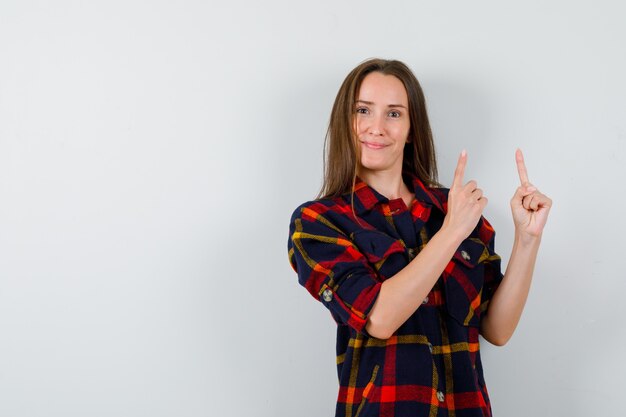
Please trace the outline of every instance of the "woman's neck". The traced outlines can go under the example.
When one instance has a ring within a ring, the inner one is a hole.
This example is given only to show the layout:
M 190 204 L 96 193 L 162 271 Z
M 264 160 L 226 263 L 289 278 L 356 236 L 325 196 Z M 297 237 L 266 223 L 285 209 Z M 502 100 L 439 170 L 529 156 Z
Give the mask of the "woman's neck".
M 404 182 L 402 176 L 401 171 L 375 171 L 362 168 L 358 170 L 357 175 L 365 182 L 379 193 L 388 199 L 391 200 L 399 198 L 403 198 L 408 207 L 414 195 Z

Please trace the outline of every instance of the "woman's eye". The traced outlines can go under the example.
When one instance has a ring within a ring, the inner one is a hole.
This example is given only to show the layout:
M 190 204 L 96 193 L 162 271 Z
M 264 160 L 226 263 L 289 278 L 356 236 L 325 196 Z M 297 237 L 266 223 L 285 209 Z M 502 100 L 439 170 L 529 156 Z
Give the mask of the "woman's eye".
M 366 108 L 360 107 L 356 109 L 356 113 L 365 114 L 367 114 L 368 110 Z
M 391 111 L 390 113 L 389 111 L 389 116 L 395 118 L 396 118 L 400 117 L 400 113 L 397 111 Z

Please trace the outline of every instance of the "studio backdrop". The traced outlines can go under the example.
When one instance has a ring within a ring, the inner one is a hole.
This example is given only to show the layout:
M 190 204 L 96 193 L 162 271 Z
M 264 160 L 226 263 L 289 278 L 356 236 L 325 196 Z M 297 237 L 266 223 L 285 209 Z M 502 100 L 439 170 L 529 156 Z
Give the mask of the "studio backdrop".
M 425 91 L 435 139 L 441 182 L 449 187 L 459 151 L 468 149 L 467 179 L 477 179 L 489 200 L 485 215 L 496 229 L 496 250 L 507 264 L 514 235 L 509 203 L 518 181 L 513 152 L 523 149 L 531 181 L 555 201 L 544 235 L 527 306 L 515 335 L 504 348 L 481 341 L 482 358 L 495 416 L 603 417 L 623 411 L 626 284 L 624 265 L 626 150 L 626 29 L 622 1 L 395 1 L 146 1 L 3 1 L 0 5 L 0 415 L 8 417 L 209 416 L 313 417 L 333 415 L 336 400 L 335 325 L 328 311 L 300 286 L 287 258 L 288 220 L 296 206 L 315 197 L 321 185 L 324 135 L 335 94 L 349 70 L 369 57 L 401 59 L 413 69 Z

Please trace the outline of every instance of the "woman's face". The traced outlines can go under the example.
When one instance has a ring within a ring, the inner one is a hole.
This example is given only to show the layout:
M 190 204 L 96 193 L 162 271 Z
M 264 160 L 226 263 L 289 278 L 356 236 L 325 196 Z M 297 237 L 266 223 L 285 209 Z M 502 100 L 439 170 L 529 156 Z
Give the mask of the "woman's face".
M 355 104 L 355 126 L 358 142 L 361 152 L 360 170 L 379 171 L 396 171 L 401 173 L 404 147 L 407 141 L 410 125 L 408 110 L 408 98 L 403 83 L 395 76 L 383 74 L 379 72 L 369 73 L 363 80 Z

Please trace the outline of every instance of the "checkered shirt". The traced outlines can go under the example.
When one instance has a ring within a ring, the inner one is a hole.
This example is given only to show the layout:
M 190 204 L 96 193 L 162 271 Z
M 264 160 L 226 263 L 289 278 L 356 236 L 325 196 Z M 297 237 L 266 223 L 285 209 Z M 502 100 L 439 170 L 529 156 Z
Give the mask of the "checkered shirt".
M 461 417 L 492 416 L 479 353 L 479 328 L 481 316 L 486 312 L 490 298 L 501 281 L 500 257 L 494 252 L 494 230 L 483 217 L 470 236 L 462 242 L 436 283 L 419 307 L 388 340 L 371 337 L 365 329 L 368 316 L 384 281 L 405 267 L 441 227 L 447 210 L 448 189 L 428 187 L 412 174 L 403 172 L 404 181 L 414 187 L 416 199 L 408 209 L 401 198 L 388 200 L 358 177 L 354 190 L 354 214 L 351 205 L 351 192 L 339 197 L 310 201 L 299 206 L 291 217 L 288 245 L 289 260 L 301 283 L 310 294 L 328 308 L 337 324 L 336 360 L 339 382 L 336 417 L 399 416 L 442 416 Z

